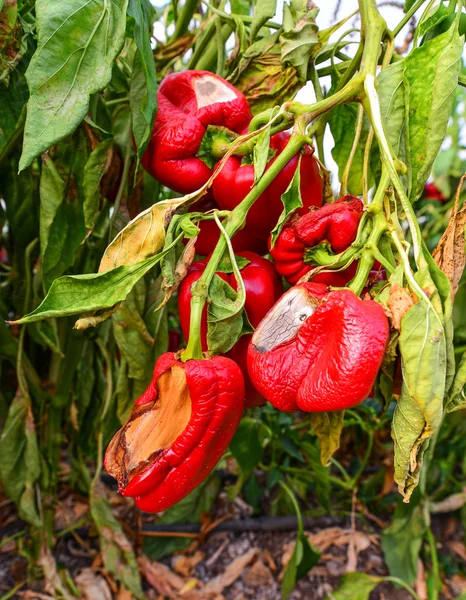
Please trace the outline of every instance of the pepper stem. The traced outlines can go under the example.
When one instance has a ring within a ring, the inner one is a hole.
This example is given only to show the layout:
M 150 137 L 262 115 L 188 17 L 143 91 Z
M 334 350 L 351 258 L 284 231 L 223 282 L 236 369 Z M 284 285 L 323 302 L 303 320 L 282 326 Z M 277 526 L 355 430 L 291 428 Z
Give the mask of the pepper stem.
M 192 286 L 191 312 L 189 338 L 187 348 L 181 355 L 181 359 L 184 363 L 191 358 L 203 358 L 200 337 L 201 318 L 204 306 L 208 296 L 208 289 L 220 261 L 227 247 L 227 242 L 224 235 L 221 236 L 202 275 Z M 249 210 L 258 198 L 278 175 L 286 165 L 300 150 L 307 141 L 307 136 L 293 133 L 288 143 L 259 181 L 244 199 L 231 213 L 225 221 L 225 232 L 228 238 L 233 237 L 237 231 L 243 227 Z

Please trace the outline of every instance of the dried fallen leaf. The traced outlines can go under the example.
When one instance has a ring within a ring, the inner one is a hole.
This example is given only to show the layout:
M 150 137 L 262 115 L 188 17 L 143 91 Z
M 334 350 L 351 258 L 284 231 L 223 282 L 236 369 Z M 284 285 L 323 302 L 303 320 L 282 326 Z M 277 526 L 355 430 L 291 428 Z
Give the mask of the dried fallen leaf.
M 400 332 L 401 326 L 401 320 L 404 315 L 414 304 L 413 300 L 408 290 L 395 283 L 391 285 L 389 298 L 387 302 L 387 306 L 390 312 L 393 327 Z
M 93 572 L 89 567 L 81 571 L 75 579 L 76 584 L 82 595 L 82 600 L 112 600 L 112 595 L 109 586 L 103 577 Z
M 245 584 L 251 587 L 257 587 L 269 584 L 273 581 L 273 577 L 271 572 L 269 568 L 259 559 L 253 564 L 244 577 L 243 580 Z
M 49 594 L 54 595 L 58 592 L 67 600 L 71 600 L 72 597 L 64 586 L 58 574 L 55 558 L 51 553 L 50 549 L 44 544 L 41 545 L 39 556 L 38 563 L 42 568 L 44 574 L 45 580 L 44 590 Z
M 454 574 L 449 580 L 449 584 L 452 590 L 455 595 L 455 597 L 459 596 L 465 592 L 466 592 L 466 577 L 459 574 Z
M 430 506 L 430 512 L 437 513 L 448 513 L 459 509 L 463 507 L 466 503 L 466 488 L 464 488 L 463 492 L 451 495 L 439 502 L 433 503 Z
M 420 600 L 428 600 L 427 588 L 426 577 L 424 566 L 422 560 L 418 558 L 418 564 L 417 575 L 415 583 L 415 589 Z
M 466 178 L 466 173 L 461 179 L 457 189 L 455 202 L 448 225 L 432 255 L 437 265 L 448 277 L 450 281 L 452 289 L 452 295 L 455 296 L 465 265 L 466 258 L 465 251 L 466 205 L 458 211 L 459 200 L 461 189 Z
M 176 555 L 172 558 L 171 565 L 174 570 L 179 574 L 185 577 L 190 577 L 192 574 L 196 565 L 204 559 L 204 553 L 200 551 L 196 551 L 193 556 L 180 555 Z
M 460 541 L 449 541 L 448 543 L 447 541 L 447 546 L 460 557 L 460 558 L 466 562 L 466 548 L 464 543 Z
M 252 548 L 245 554 L 234 559 L 226 568 L 224 572 L 207 583 L 203 589 L 204 594 L 219 594 L 227 587 L 233 584 L 242 574 L 245 567 L 250 564 L 258 552 L 258 548 Z
M 116 596 L 116 600 L 133 600 L 133 595 L 128 589 L 124 587 L 120 587 L 118 591 Z
M 143 575 L 151 586 L 160 594 L 169 598 L 174 598 L 183 587 L 185 582 L 181 577 L 176 574 L 167 566 L 161 563 L 155 561 L 151 561 L 145 556 L 141 556 L 138 560 L 138 565 L 142 575 Z

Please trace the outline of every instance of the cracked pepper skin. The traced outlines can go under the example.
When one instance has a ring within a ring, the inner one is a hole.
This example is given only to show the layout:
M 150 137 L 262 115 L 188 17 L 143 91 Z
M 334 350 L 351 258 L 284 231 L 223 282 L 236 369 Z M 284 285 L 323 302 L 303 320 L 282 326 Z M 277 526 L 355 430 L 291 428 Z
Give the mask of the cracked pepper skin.
M 348 289 L 329 291 L 325 284 L 303 283 L 292 287 L 268 313 L 254 333 L 248 351 L 248 368 L 251 379 L 257 390 L 277 409 L 289 412 L 300 410 L 311 412 L 320 412 L 346 409 L 359 404 L 369 396 L 383 359 L 389 337 L 389 323 L 382 307 L 372 300 L 362 300 Z
M 166 353 L 157 360 L 152 381 L 146 391 L 136 402 L 127 423 L 115 434 L 106 451 L 104 466 L 109 473 L 118 480 L 120 494 L 135 497 L 136 505 L 145 512 L 158 512 L 168 509 L 187 495 L 204 480 L 216 465 L 231 441 L 239 424 L 244 406 L 244 381 L 240 369 L 232 360 L 221 356 L 203 360 L 190 360 L 185 363 L 178 361 L 174 353 Z

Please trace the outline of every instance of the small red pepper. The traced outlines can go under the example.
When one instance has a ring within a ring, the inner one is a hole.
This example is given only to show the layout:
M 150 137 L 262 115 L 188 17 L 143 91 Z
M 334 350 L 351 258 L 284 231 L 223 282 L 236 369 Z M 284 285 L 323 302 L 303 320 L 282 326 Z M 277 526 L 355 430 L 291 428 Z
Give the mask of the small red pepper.
M 220 237 L 220 231 L 214 220 L 204 220 L 197 223 L 200 230 L 195 246 L 196 254 L 207 256 L 213 251 Z M 260 254 L 265 254 L 267 251 L 267 243 L 256 237 L 254 233 L 251 229 L 245 227 L 238 231 L 232 239 L 232 246 L 235 252 L 250 251 Z M 190 212 L 206 212 L 215 209 L 220 209 L 212 198 L 204 200 L 198 201 L 190 208 Z
M 246 291 L 245 310 L 252 327 L 256 327 L 268 311 L 282 294 L 283 290 L 281 282 L 271 262 L 251 252 L 244 252 L 237 254 L 250 261 L 241 271 L 242 277 Z M 206 267 L 208 261 L 200 261 L 192 264 L 186 277 L 181 284 L 178 293 L 178 305 L 181 327 L 186 340 L 189 335 L 191 308 L 191 286 L 200 278 Z M 257 406 L 260 402 L 247 375 L 247 349 L 250 337 L 244 334 L 227 355 L 240 365 L 245 378 L 246 392 L 246 407 Z M 201 342 L 203 351 L 207 351 L 207 308 L 204 307 L 201 323 Z M 230 284 L 233 289 L 237 290 L 237 283 L 233 274 L 218 272 L 217 275 Z
M 144 168 L 154 177 L 164 185 L 180 193 L 187 194 L 195 191 L 204 185 L 212 174 L 212 170 L 201 159 L 196 156 L 208 125 L 223 126 L 236 133 L 241 133 L 248 125 L 252 116 L 246 99 L 243 94 L 222 78 L 208 71 L 185 71 L 171 74 L 164 78 L 158 90 L 158 110 L 151 139 L 141 161 Z
M 389 338 L 389 327 L 388 320 L 381 305 L 371 300 L 362 300 L 349 289 L 331 291 L 323 284 L 303 283 L 295 286 L 285 293 L 263 320 L 252 337 L 248 353 L 248 368 L 251 379 L 257 390 L 276 408 L 289 412 L 299 410 L 314 412 L 340 410 L 358 405 L 369 396 L 381 364 Z
M 147 512 L 160 512 L 173 506 L 198 486 L 213 469 L 230 443 L 239 424 L 244 406 L 244 383 L 240 368 L 231 360 L 224 357 L 216 357 L 205 360 L 190 360 L 185 363 L 180 362 L 173 353 L 166 353 L 159 358 L 155 366 L 153 379 L 145 393 L 137 400 L 126 424 L 115 434 L 106 451 L 104 466 L 109 473 L 118 480 L 120 494 L 135 497 L 136 506 Z
M 426 200 L 436 200 L 442 202 L 440 203 L 444 203 L 448 200 L 446 198 L 436 185 L 436 184 L 432 182 L 425 183 L 423 197 Z
M 339 253 L 347 249 L 356 238 L 358 228 L 363 212 L 363 202 L 358 198 L 347 196 L 308 213 L 296 221 L 292 222 L 283 229 L 270 251 L 275 263 L 275 267 L 279 274 L 285 277 L 290 284 L 294 285 L 302 277 L 317 265 L 312 262 L 312 253 L 308 250 L 323 243 L 328 244 L 333 252 Z M 312 280 L 316 283 L 324 283 L 337 287 L 344 287 L 354 276 L 357 269 L 357 262 L 353 261 L 346 270 L 319 273 Z
M 266 240 L 278 221 L 283 209 L 281 197 L 288 187 L 292 179 L 298 164 L 299 156 L 296 154 L 257 200 L 249 211 L 246 220 L 246 226 L 253 230 L 257 236 Z M 222 209 L 231 210 L 237 206 L 251 190 L 254 184 L 254 166 L 250 164 L 242 165 L 240 157 L 231 156 L 215 179 L 212 187 L 215 200 Z M 297 214 L 306 214 L 310 207 L 320 207 L 323 199 L 323 181 L 318 164 L 309 147 L 305 147 L 302 154 L 300 172 L 300 187 L 303 206 L 297 210 Z M 280 154 L 287 144 L 290 137 L 289 133 L 283 132 L 272 136 L 270 143 L 270 147 Z M 272 165 L 276 156 L 267 163 L 267 170 Z

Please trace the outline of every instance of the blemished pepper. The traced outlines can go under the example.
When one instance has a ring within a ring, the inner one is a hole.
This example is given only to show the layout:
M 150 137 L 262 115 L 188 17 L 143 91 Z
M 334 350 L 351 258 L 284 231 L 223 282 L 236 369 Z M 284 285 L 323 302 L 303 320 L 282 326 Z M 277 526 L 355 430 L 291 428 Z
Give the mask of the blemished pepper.
M 240 270 L 246 291 L 245 310 L 252 327 L 256 327 L 281 295 L 283 291 L 280 279 L 270 261 L 251 252 L 242 252 L 237 255 L 246 259 L 250 262 Z M 178 291 L 178 306 L 181 328 L 186 339 L 188 339 L 190 326 L 191 304 L 191 286 L 200 278 L 206 267 L 208 261 L 199 261 L 192 264 Z M 245 335 L 240 338 L 227 355 L 239 365 L 245 377 L 246 395 L 245 408 L 259 405 L 263 402 L 252 385 L 247 374 L 247 353 L 250 336 Z M 204 307 L 201 323 L 201 342 L 203 351 L 207 351 L 207 308 Z M 228 283 L 236 290 L 237 284 L 234 274 L 217 272 L 218 276 Z
M 281 275 L 292 285 L 316 266 L 312 259 L 312 249 L 321 244 L 327 245 L 335 253 L 340 253 L 347 249 L 356 238 L 359 224 L 363 214 L 363 203 L 359 198 L 347 196 L 333 203 L 327 204 L 316 210 L 310 212 L 284 227 L 270 252 L 274 260 L 276 270 Z M 353 261 L 345 270 L 318 273 L 312 280 L 316 283 L 323 283 L 337 287 L 344 287 L 354 276 L 357 269 L 357 262 Z
M 212 169 L 196 155 L 199 149 L 208 125 L 225 127 L 235 133 L 243 133 L 252 117 L 247 101 L 243 94 L 222 78 L 207 71 L 184 71 L 165 76 L 158 90 L 158 109 L 151 139 L 141 161 L 144 168 L 162 184 L 182 194 L 194 192 L 205 184 L 212 174 Z
M 371 300 L 362 300 L 349 289 L 330 291 L 324 284 L 301 283 L 288 290 L 268 313 L 252 336 L 248 352 L 248 368 L 250 377 L 258 392 L 279 410 L 290 412 L 298 410 L 316 412 L 340 410 L 358 405 L 369 396 L 384 356 L 389 337 L 389 323 L 381 305 Z
M 246 227 L 255 232 L 257 237 L 267 240 L 270 233 L 275 226 L 282 212 L 283 208 L 281 197 L 288 187 L 295 173 L 300 158 L 297 154 L 289 161 L 285 167 L 255 202 L 249 211 L 246 220 Z M 214 197 L 221 209 L 232 210 L 241 202 L 254 186 L 254 166 L 250 164 L 241 164 L 241 157 L 231 156 L 227 161 L 220 172 L 214 180 L 212 188 Z M 313 157 L 311 149 L 307 145 L 301 155 L 300 178 L 300 189 L 303 206 L 297 210 L 297 214 L 303 215 L 308 212 L 310 207 L 318 207 L 322 205 L 323 197 L 323 180 L 317 160 Z M 276 155 L 267 163 L 266 169 L 270 168 L 276 158 L 284 149 L 290 138 L 290 133 L 282 132 L 271 137 L 270 144 L 271 149 L 276 151 Z
M 136 401 L 128 421 L 114 436 L 106 451 L 104 465 L 107 471 L 118 481 L 119 491 L 123 496 L 134 497 L 137 506 L 145 512 L 160 512 L 173 506 L 199 485 L 214 468 L 231 441 L 239 424 L 244 406 L 244 381 L 239 367 L 231 360 L 225 357 L 216 357 L 204 360 L 179 361 L 174 353 L 166 353 L 157 360 L 152 380 L 146 392 Z

